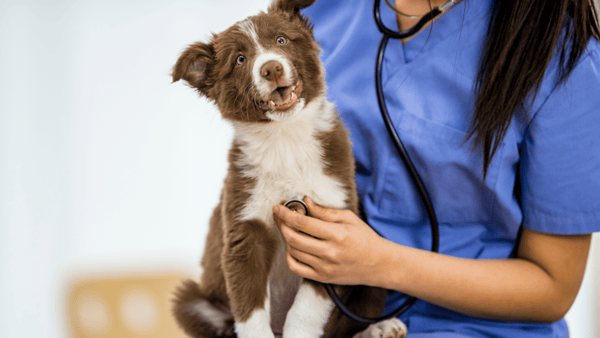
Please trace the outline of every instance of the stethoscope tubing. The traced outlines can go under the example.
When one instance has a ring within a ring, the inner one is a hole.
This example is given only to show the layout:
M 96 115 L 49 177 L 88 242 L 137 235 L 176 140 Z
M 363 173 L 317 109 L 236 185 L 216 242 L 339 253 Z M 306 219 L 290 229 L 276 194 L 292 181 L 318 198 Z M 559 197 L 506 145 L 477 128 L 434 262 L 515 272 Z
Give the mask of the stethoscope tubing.
M 438 6 L 421 18 L 417 24 L 410 29 L 405 31 L 394 31 L 386 27 L 381 18 L 380 7 L 380 0 L 375 0 L 374 9 L 374 15 L 377 26 L 383 35 L 378 48 L 376 61 L 375 74 L 376 89 L 379 107 L 387 129 L 394 142 L 396 148 L 401 157 L 418 192 L 424 205 L 430 221 L 432 236 L 431 252 L 438 252 L 439 248 L 439 226 L 434 208 L 427 190 L 393 124 L 390 117 L 385 100 L 382 83 L 382 69 L 385 51 L 388 42 L 390 38 L 397 39 L 402 39 L 407 38 L 415 34 L 419 31 L 429 22 L 443 12 Z M 328 293 L 333 301 L 344 315 L 357 322 L 368 324 L 373 324 L 383 320 L 399 316 L 408 310 L 418 299 L 411 296 L 400 306 L 395 310 L 387 314 L 377 318 L 367 318 L 357 315 L 348 309 L 339 298 L 331 284 L 325 284 Z
M 439 235 L 437 217 L 430 197 L 424 184 L 422 179 L 418 173 L 405 147 L 392 123 L 385 100 L 382 83 L 382 74 L 383 62 L 385 51 L 389 38 L 396 38 L 386 33 L 384 33 L 378 48 L 377 58 L 376 62 L 375 79 L 376 89 L 379 107 L 387 129 L 410 175 L 412 180 L 415 185 L 424 204 L 432 227 L 432 244 L 431 251 L 437 252 L 439 248 Z M 424 23 L 422 18 L 417 25 L 423 26 L 427 21 L 431 20 L 441 13 L 436 7 L 432 12 L 437 10 L 437 14 L 433 15 Z M 376 6 L 381 0 L 375 0 Z M 386 27 L 381 23 L 381 27 Z M 430 13 L 425 17 L 429 17 Z
M 397 31 L 389 29 L 383 22 L 381 17 L 380 4 L 380 0 L 374 0 L 374 18 L 379 30 L 382 32 L 384 37 L 392 38 L 397 39 L 402 39 L 407 38 L 412 36 L 422 29 L 425 25 L 431 21 L 440 14 L 442 13 L 439 7 L 433 8 L 430 12 L 426 14 L 418 21 L 416 25 L 405 31 Z

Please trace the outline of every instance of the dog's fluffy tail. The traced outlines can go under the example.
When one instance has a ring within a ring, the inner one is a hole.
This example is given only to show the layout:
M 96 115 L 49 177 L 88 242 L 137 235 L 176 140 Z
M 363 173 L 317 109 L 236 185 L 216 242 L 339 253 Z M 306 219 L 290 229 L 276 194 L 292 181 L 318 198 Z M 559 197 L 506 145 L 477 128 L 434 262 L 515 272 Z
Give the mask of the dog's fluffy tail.
M 191 280 L 186 280 L 175 292 L 173 302 L 173 314 L 181 328 L 190 336 L 196 338 L 235 338 L 234 320 L 228 305 L 217 299 L 211 299 L 211 297 L 204 295 L 198 283 Z

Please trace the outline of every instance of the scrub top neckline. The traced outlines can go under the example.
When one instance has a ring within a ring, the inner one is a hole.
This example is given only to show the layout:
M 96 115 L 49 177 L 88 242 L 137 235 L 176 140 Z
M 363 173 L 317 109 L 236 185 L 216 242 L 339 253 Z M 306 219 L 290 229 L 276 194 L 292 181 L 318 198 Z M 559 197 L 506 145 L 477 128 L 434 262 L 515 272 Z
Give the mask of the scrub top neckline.
M 491 1 L 481 0 L 473 1 L 465 0 L 461 0 L 446 12 L 441 15 L 435 20 L 403 43 L 398 39 L 390 39 L 388 48 L 395 51 L 396 56 L 395 59 L 398 60 L 397 54 L 403 56 L 403 63 L 408 64 L 420 56 L 424 55 L 449 36 L 453 36 L 456 31 L 463 29 L 472 21 L 480 19 L 480 17 L 489 13 L 488 11 Z M 380 5 L 381 15 L 386 26 L 391 29 L 398 26 L 395 12 L 386 5 Z

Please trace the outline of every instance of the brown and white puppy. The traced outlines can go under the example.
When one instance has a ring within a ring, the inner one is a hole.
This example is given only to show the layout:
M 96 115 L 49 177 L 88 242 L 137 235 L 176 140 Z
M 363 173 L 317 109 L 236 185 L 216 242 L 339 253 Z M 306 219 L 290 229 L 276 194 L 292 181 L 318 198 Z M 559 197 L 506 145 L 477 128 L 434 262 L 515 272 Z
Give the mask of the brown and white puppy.
M 285 243 L 273 220 L 272 206 L 283 201 L 308 195 L 318 204 L 331 208 L 358 210 L 354 179 L 354 164 L 347 132 L 342 125 L 333 104 L 327 101 L 323 67 L 319 61 L 320 49 L 312 35 L 312 26 L 298 11 L 312 4 L 316 0 L 277 0 L 268 10 L 238 23 L 213 37 L 208 43 L 197 42 L 183 52 L 173 69 L 173 82 L 183 79 L 201 94 L 216 104 L 224 118 L 234 126 L 234 137 L 229 156 L 229 169 L 219 204 L 214 210 L 202 261 L 203 273 L 199 284 L 188 279 L 177 291 L 173 312 L 181 327 L 192 337 L 274 337 L 274 332 L 285 337 L 350 337 L 364 329 L 364 325 L 352 322 L 337 311 L 322 284 L 300 278 L 289 271 L 285 258 Z M 386 294 L 384 290 L 366 287 L 337 287 L 338 291 L 351 309 L 364 316 L 374 317 L 380 314 Z M 363 334 L 397 332 L 399 337 L 405 331 L 398 319 L 386 322 L 383 328 L 373 326 Z

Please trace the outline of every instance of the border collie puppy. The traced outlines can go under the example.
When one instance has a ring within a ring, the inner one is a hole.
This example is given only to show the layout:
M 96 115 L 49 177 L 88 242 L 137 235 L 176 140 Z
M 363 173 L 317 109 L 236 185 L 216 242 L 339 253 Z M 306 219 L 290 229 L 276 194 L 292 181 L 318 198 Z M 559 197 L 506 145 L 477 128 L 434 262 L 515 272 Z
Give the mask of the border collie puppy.
M 285 257 L 285 243 L 273 220 L 272 206 L 283 201 L 309 195 L 318 204 L 331 208 L 357 210 L 354 176 L 354 164 L 347 132 L 341 123 L 333 104 L 327 101 L 323 67 L 319 61 L 320 49 L 312 35 L 312 26 L 298 11 L 312 4 L 316 0 L 276 0 L 266 14 L 262 12 L 236 24 L 219 34 L 214 34 L 208 43 L 198 42 L 189 46 L 181 55 L 173 69 L 173 81 L 184 80 L 200 94 L 215 103 L 222 115 L 234 128 L 234 138 L 229 154 L 229 169 L 219 203 L 213 214 L 201 264 L 203 272 L 199 283 L 189 280 L 179 287 L 175 295 L 173 312 L 182 329 L 192 337 L 246 337 L 267 338 L 281 334 L 285 337 L 340 337 L 403 336 L 406 328 L 396 319 L 373 325 L 364 331 L 366 325 L 355 323 L 343 316 L 335 307 L 322 284 L 300 278 L 289 271 Z M 336 287 L 337 291 L 353 311 L 364 316 L 373 317 L 380 315 L 386 292 L 380 289 L 358 286 L 354 287 Z

